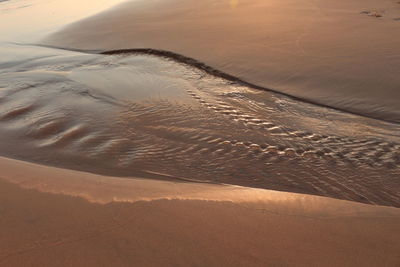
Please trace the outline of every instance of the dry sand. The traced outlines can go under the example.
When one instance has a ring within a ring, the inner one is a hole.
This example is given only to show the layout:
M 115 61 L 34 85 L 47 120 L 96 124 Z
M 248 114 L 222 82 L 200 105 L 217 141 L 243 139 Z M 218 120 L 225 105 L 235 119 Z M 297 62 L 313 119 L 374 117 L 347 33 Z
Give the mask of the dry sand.
M 400 210 L 395 208 L 379 207 L 320 197 L 219 185 L 165 182 L 152 180 L 114 178 L 43 166 L 2 158 L 0 162 L 0 266 L 234 266 L 399 266 L 400 232 Z

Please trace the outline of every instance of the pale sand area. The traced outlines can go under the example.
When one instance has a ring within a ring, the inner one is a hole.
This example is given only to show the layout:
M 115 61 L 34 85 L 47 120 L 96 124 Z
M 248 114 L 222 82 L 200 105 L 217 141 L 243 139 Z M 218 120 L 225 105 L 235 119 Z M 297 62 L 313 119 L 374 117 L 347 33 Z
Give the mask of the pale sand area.
M 36 42 L 41 39 L 44 35 L 52 33 L 61 27 L 78 20 L 105 10 L 125 0 L 87 0 L 83 1 L 73 0 L 19 0 L 17 1 L 0 1 L 0 14 L 2 21 L 0 24 L 0 42 Z
M 139 179 L 122 179 L 42 166 L 10 159 L 0 158 L 0 266 L 7 266 L 314 266 L 400 266 L 400 232 L 400 209 L 374 206 L 320 197 L 220 185 L 169 182 Z
M 163 0 L 130 1 L 115 8 L 71 25 L 45 39 L 42 43 L 60 47 L 89 50 L 110 50 L 117 49 L 150 48 L 171 51 L 197 60 L 248 82 L 282 92 L 318 103 L 372 117 L 400 122 L 400 112 L 398 101 L 400 94 L 398 87 L 400 83 L 400 59 L 397 55 L 400 51 L 400 4 L 395 0 L 300 0 L 231 0 L 205 0 L 201 1 Z

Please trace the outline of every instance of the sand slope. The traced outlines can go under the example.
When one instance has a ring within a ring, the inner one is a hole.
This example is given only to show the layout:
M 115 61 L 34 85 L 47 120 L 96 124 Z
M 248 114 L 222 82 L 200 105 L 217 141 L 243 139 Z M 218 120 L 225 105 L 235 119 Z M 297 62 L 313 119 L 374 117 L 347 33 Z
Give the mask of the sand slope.
M 400 262 L 399 252 L 400 246 L 400 209 L 372 206 L 325 198 L 260 190 L 232 187 L 164 182 L 148 180 L 125 180 L 41 166 L 1 158 L 0 205 L 0 266 L 182 266 L 357 266 L 397 266 Z M 23 189 L 5 180 L 24 186 L 54 193 L 42 193 L 32 189 Z M 144 202 L 145 194 L 150 197 Z M 57 191 L 65 195 L 53 194 Z M 78 195 L 82 197 L 73 197 L 67 195 Z
M 114 9 L 74 24 L 46 38 L 42 43 L 69 48 L 109 50 L 127 48 L 152 48 L 170 51 L 194 58 L 211 66 L 254 84 L 270 88 L 322 104 L 386 120 L 400 122 L 400 112 L 397 99 L 400 98 L 399 83 L 400 62 L 398 57 L 400 44 L 400 5 L 394 0 L 342 0 L 338 1 L 324 0 L 268 0 L 225 1 L 219 0 L 189 1 L 175 0 L 147 0 L 145 1 L 130 1 Z
M 100 55 L 29 46 L 8 45 L 0 54 L 6 61 L 0 68 L 0 136 L 0 155 L 43 164 L 115 176 L 143 176 L 147 173 L 162 173 L 166 176 L 182 179 L 214 182 L 325 196 L 379 205 L 400 206 L 400 126 L 315 106 L 267 92 L 243 86 L 209 75 L 198 69 L 162 57 L 146 55 Z

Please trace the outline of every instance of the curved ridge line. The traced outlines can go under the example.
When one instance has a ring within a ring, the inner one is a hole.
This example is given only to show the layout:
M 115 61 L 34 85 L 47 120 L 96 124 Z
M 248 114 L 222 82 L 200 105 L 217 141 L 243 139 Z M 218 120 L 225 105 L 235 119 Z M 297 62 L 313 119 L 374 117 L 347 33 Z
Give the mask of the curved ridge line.
M 189 57 L 169 51 L 149 48 L 136 48 L 134 49 L 128 49 L 106 50 L 98 53 L 105 55 L 137 54 L 141 54 L 152 55 L 166 58 L 195 67 L 211 75 L 222 78 L 235 83 L 255 89 L 271 92 L 297 101 L 322 107 L 335 110 L 341 112 L 355 115 L 367 118 L 396 124 L 400 124 L 400 121 L 381 118 L 374 117 L 363 114 L 358 112 L 332 106 L 315 101 L 295 96 L 290 94 L 266 87 L 255 84 L 244 80 L 240 78 L 219 70 L 212 67 L 204 63 L 193 58 Z
M 235 83 L 255 89 L 271 92 L 288 98 L 297 101 L 337 111 L 344 113 L 351 114 L 366 118 L 393 124 L 400 125 L 400 121 L 375 117 L 358 112 L 344 109 L 343 108 L 335 107 L 312 100 L 299 97 L 283 92 L 251 83 L 240 78 L 214 68 L 204 63 L 193 58 L 182 55 L 171 51 L 148 48 L 117 49 L 113 50 L 86 50 L 53 46 L 40 44 L 30 44 L 30 45 L 76 52 L 91 54 L 111 55 L 134 54 L 141 54 L 157 56 L 173 60 L 199 69 L 211 75 L 222 78 Z M 23 44 L 15 43 L 19 45 L 25 45 Z

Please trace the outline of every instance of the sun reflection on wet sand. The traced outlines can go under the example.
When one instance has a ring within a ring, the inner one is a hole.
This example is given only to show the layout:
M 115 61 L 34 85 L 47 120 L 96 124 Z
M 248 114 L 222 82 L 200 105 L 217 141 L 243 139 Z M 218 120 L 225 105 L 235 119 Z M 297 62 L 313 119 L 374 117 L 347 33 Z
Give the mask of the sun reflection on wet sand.
M 230 4 L 231 8 L 236 8 L 238 6 L 239 2 L 239 0 L 230 0 Z
M 45 35 L 67 24 L 102 11 L 107 9 L 119 3 L 124 2 L 124 0 L 87 0 L 83 1 L 71 0 L 59 0 L 55 1 L 49 0 L 26 0 L 24 1 L 8 1 L 0 3 L 0 14 L 1 18 L 0 29 L 0 42 L 4 41 L 11 42 L 36 42 Z
M 176 54 L 153 50 L 133 55 L 129 52 L 85 53 L 29 44 L 69 23 L 106 9 L 124 0 L 14 0 L 4 2 L 0 1 L 0 41 L 21 43 L 0 43 L 0 155 L 45 164 L 41 165 L 0 157 L 0 266 L 310 266 L 317 262 L 321 266 L 398 266 L 400 209 L 352 202 L 348 200 L 399 207 L 400 137 L 396 126 L 317 106 L 253 88 L 218 76 L 217 70 L 203 71 L 205 66 Z M 157 25 L 154 32 L 143 27 L 126 27 L 137 17 L 132 15 L 137 9 L 122 9 L 128 12 L 125 22 L 114 22 L 124 16 L 98 20 L 106 26 L 84 33 L 82 38 L 67 38 L 58 46 L 66 46 L 69 41 L 86 42 L 92 34 L 99 34 L 95 45 L 105 45 L 119 29 L 142 29 L 144 37 L 124 32 L 111 49 L 117 49 L 119 44 L 142 48 L 133 41 L 145 39 L 156 32 L 156 37 L 167 36 L 168 40 L 155 43 L 164 45 L 173 38 L 176 29 L 183 45 L 219 27 L 222 34 L 216 33 L 221 42 L 205 41 L 212 48 L 202 47 L 197 52 L 212 53 L 241 42 L 238 32 L 251 33 L 246 28 L 247 23 L 257 25 L 250 30 L 262 28 L 259 22 L 266 18 L 276 22 L 276 8 L 267 8 L 255 15 L 253 4 L 287 6 L 280 14 L 288 24 L 288 35 L 296 36 L 294 51 L 288 57 L 317 52 L 306 40 L 316 16 L 324 13 L 315 5 L 295 0 L 212 0 L 184 1 L 180 0 L 176 9 L 188 19 L 165 31 L 158 28 L 174 24 L 173 4 L 162 10 L 157 6 L 155 14 Z M 285 41 L 279 33 L 286 25 L 271 23 L 270 34 L 259 34 L 253 43 L 241 46 L 239 67 L 260 57 L 250 49 L 275 50 L 264 62 L 273 62 L 273 56 L 285 50 Z M 203 22 L 215 21 L 200 30 L 185 22 L 197 17 Z M 301 17 L 299 32 L 289 27 L 296 16 Z M 280 68 L 280 72 L 295 78 L 300 74 Z M 197 14 L 197 7 L 207 7 L 207 14 Z M 152 0 L 140 0 L 142 6 L 152 6 Z M 174 3 L 174 0 L 156 0 L 157 4 Z M 184 12 L 186 4 L 195 8 L 194 12 Z M 304 61 L 294 59 L 294 68 Z M 168 12 L 167 21 L 158 17 Z M 286 16 L 293 10 L 301 15 Z M 293 64 L 276 60 L 276 64 Z M 245 17 L 247 8 L 251 16 Z
M 0 178 L 27 189 L 33 189 L 43 192 L 79 197 L 83 198 L 92 203 L 107 204 L 114 202 L 123 202 L 132 203 L 144 201 L 169 200 L 192 200 L 230 202 L 269 212 L 292 216 L 323 218 L 356 217 L 361 218 L 375 216 L 400 217 L 400 210 L 396 208 L 369 205 L 353 202 L 309 195 L 227 185 L 165 181 L 132 177 L 130 179 L 105 176 L 70 170 L 55 168 L 0 157 L 0 166 L 3 172 Z

